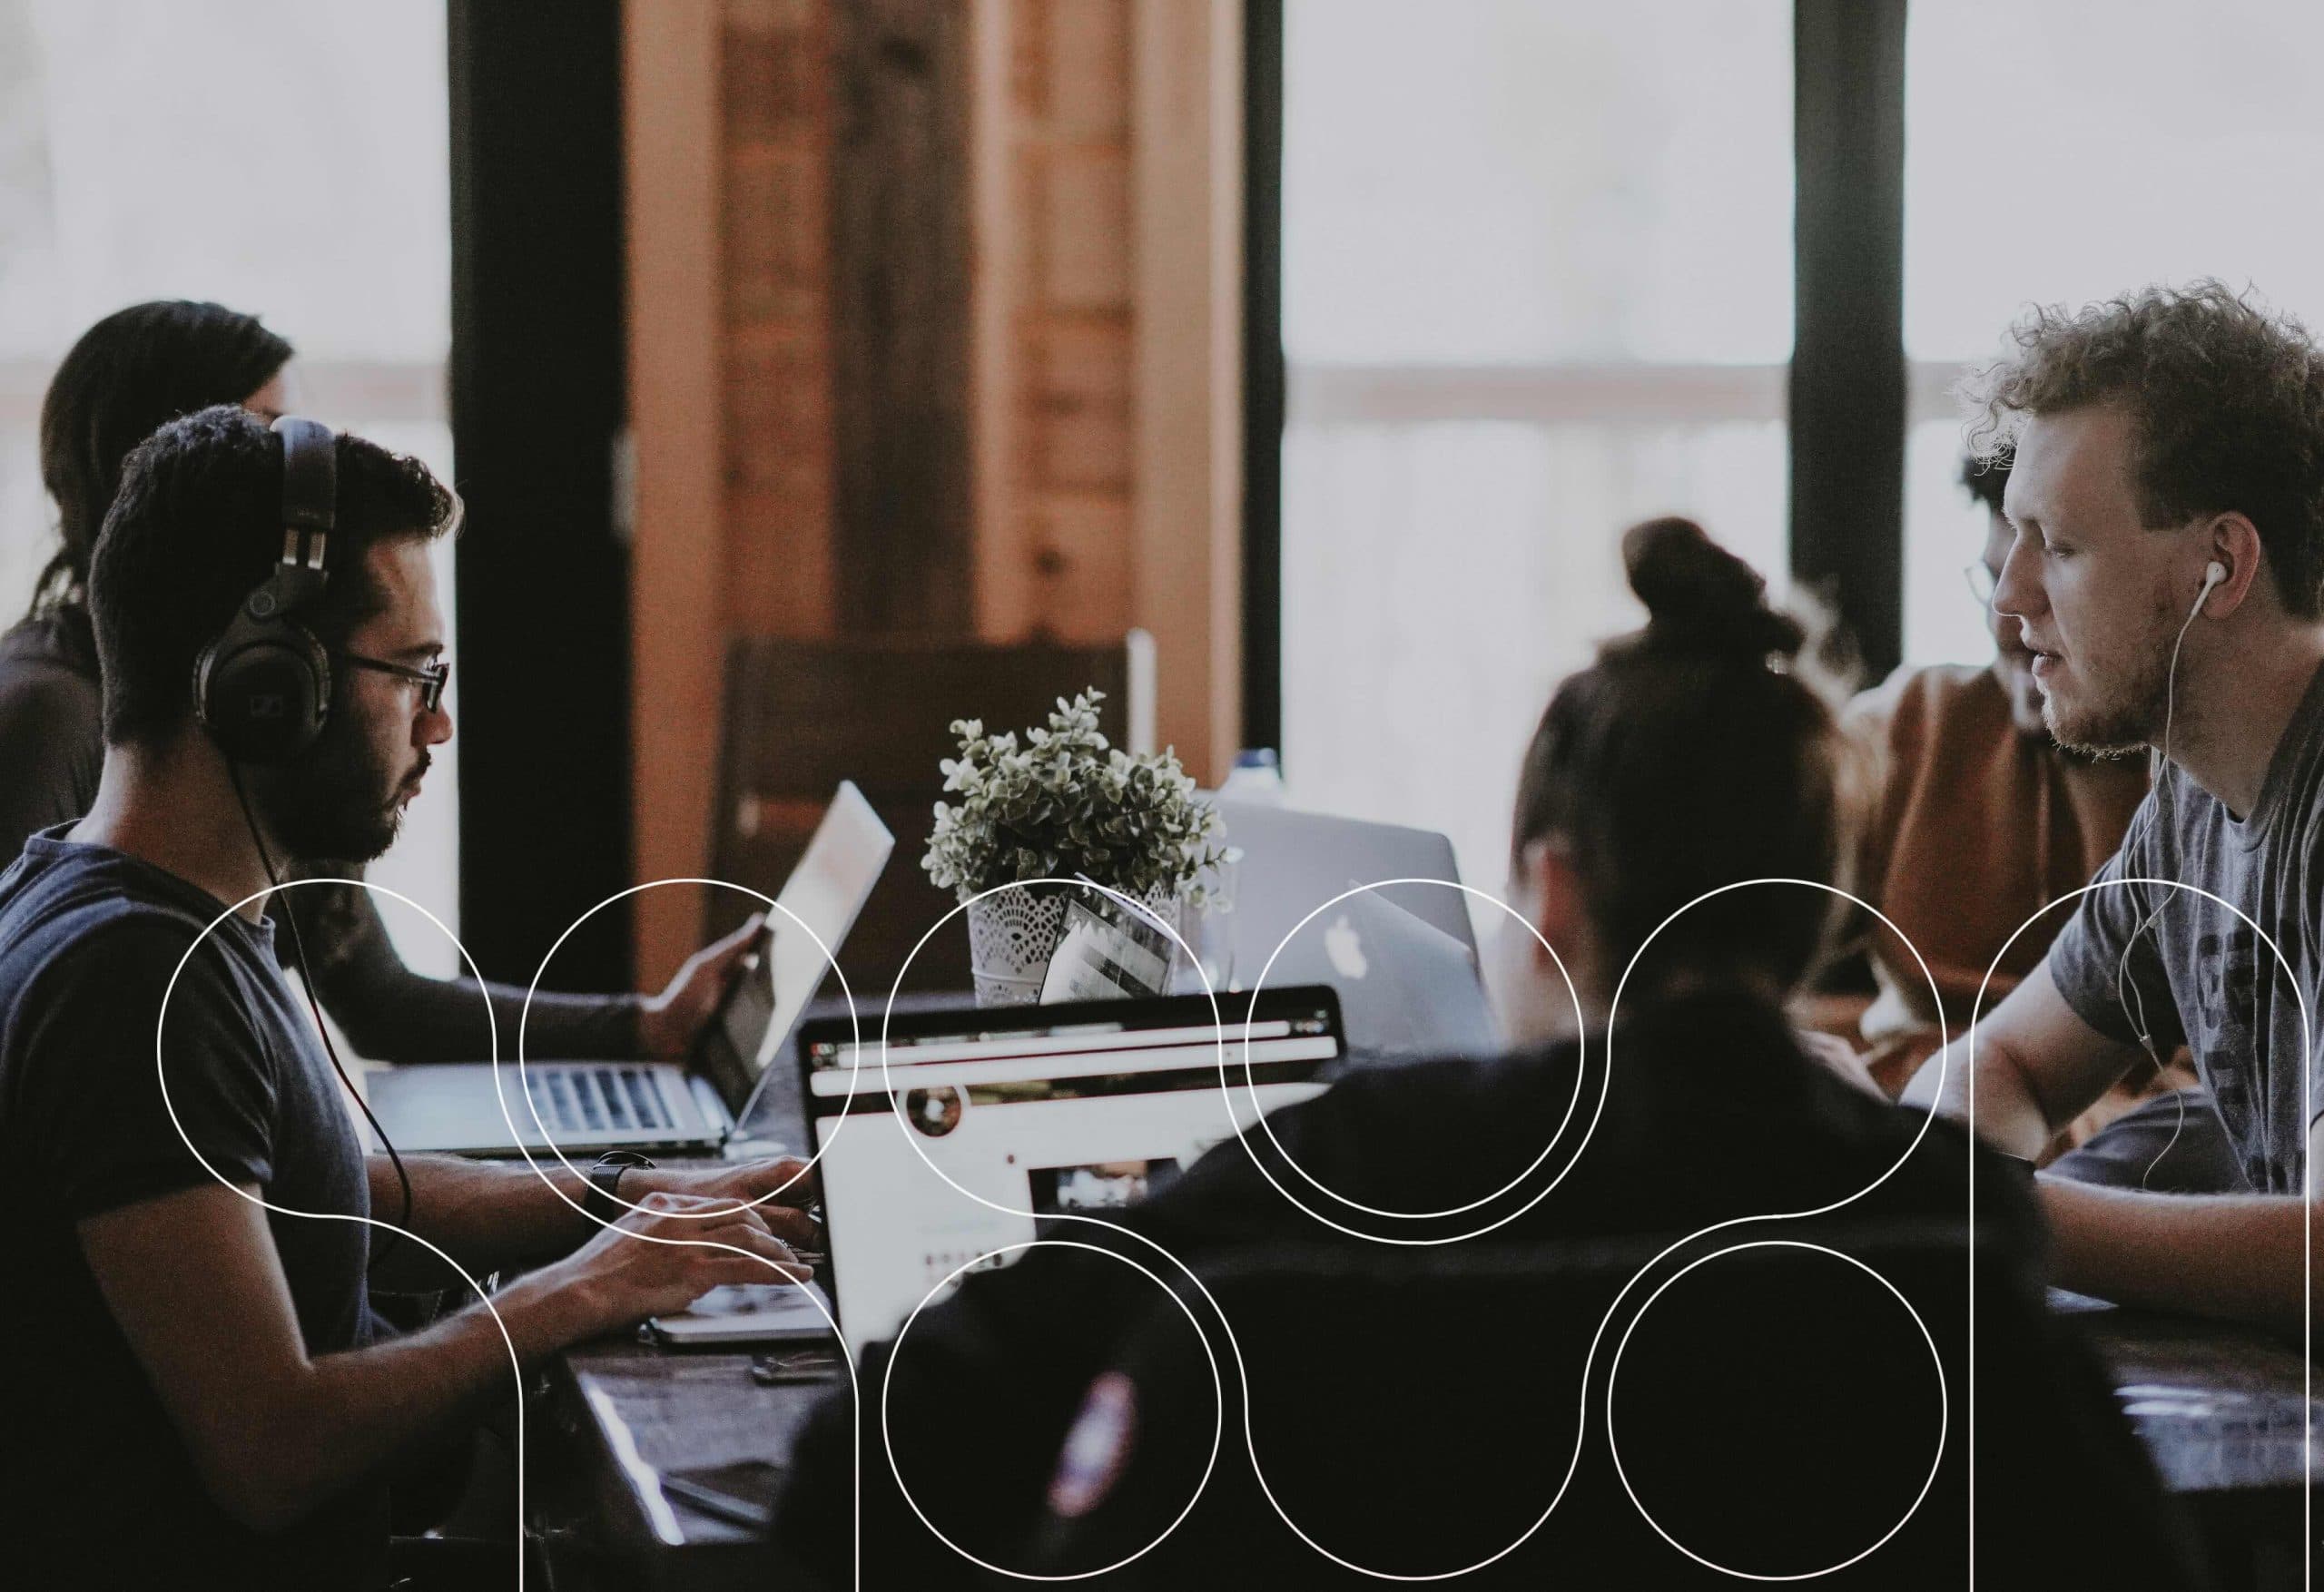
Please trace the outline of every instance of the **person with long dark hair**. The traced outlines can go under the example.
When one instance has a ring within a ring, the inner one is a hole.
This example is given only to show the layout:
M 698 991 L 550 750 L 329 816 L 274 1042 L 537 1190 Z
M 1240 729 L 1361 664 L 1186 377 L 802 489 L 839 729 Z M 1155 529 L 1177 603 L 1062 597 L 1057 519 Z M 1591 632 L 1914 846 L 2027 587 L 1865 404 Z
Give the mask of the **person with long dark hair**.
M 156 301 L 129 307 L 103 319 L 81 338 L 58 367 L 43 402 L 39 444 L 43 484 L 57 507 L 60 544 L 39 575 L 26 616 L 0 637 L 0 850 L 12 858 L 32 832 L 85 812 L 95 792 L 102 759 L 100 675 L 84 592 L 91 555 L 129 452 L 166 421 L 212 404 L 237 402 L 271 420 L 284 410 L 291 345 L 256 319 L 206 301 Z
M 114 311 L 87 330 L 61 361 L 43 401 L 40 444 L 43 481 L 57 509 L 60 545 L 41 574 L 28 614 L 0 638 L 0 864 L 14 858 L 29 836 L 89 811 L 103 762 L 102 683 L 85 593 L 92 555 L 130 452 L 168 421 L 217 404 L 237 404 L 271 421 L 289 407 L 293 346 L 255 317 L 209 302 L 158 300 Z M 298 911 L 314 935 L 316 994 L 358 1052 L 383 1062 L 464 1059 L 488 1054 L 491 1033 L 473 980 L 429 978 L 408 968 L 394 947 L 369 890 L 311 886 L 299 891 Z M 537 994 L 531 1007 L 527 1043 L 535 1055 L 677 1056 L 685 1048 L 757 929 L 757 919 L 694 958 L 660 996 Z M 486 984 L 498 1033 L 513 1037 L 525 1007 L 522 989 Z M 326 864 L 317 872 L 348 874 L 356 870 Z

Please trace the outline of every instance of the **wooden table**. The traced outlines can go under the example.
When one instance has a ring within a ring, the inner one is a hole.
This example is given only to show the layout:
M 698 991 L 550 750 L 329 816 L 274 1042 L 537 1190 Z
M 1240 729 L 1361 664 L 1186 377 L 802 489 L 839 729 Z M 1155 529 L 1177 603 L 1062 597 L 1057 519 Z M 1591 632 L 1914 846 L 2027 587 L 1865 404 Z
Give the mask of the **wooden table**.
M 763 1508 L 779 1492 L 793 1439 L 832 1383 L 762 1386 L 751 1378 L 752 1351 L 668 1351 L 635 1341 L 597 1342 L 567 1353 L 550 1371 L 535 1469 L 532 1514 L 548 1551 L 553 1586 L 566 1592 L 615 1587 L 702 1588 L 765 1585 L 755 1530 L 711 1513 L 662 1484 L 675 1471 Z M 2298 1350 L 2255 1332 L 2215 1323 L 2133 1311 L 2053 1289 L 2052 1309 L 2074 1318 L 2107 1363 L 2123 1415 L 2146 1445 L 2165 1487 L 2188 1506 L 2228 1588 L 2299 1587 L 2307 1457 L 2302 1436 L 2320 1427 Z M 783 1055 L 753 1128 L 802 1145 L 795 1060 Z M 900 1010 L 926 1007 L 949 997 L 919 996 L 899 1001 Z M 865 1013 L 866 1034 L 877 1033 L 878 1010 Z M 2103 1530 L 2103 1521 L 2068 1527 Z
M 706 1509 L 664 1483 L 673 1472 L 764 1509 L 774 1502 L 794 1436 L 832 1382 L 762 1386 L 751 1378 L 752 1352 L 670 1350 L 612 1341 L 568 1352 L 551 1371 L 544 1402 L 547 1417 L 533 1429 L 542 1450 L 531 1513 L 547 1548 L 552 1586 L 561 1592 L 588 1592 L 596 1587 L 710 1588 L 765 1587 L 765 1566 L 756 1530 Z
M 568 1353 L 552 1373 L 547 1401 L 554 1430 L 536 1471 L 547 1479 L 535 1516 L 548 1536 L 556 1588 L 625 1587 L 704 1588 L 764 1585 L 752 1530 L 707 1512 L 660 1486 L 659 1477 L 674 1470 L 765 1507 L 773 1501 L 795 1433 L 832 1383 L 762 1386 L 751 1380 L 751 1352 L 663 1350 L 638 1342 L 602 1342 Z M 2125 1417 L 2146 1444 L 2167 1489 L 2187 1504 L 2229 1587 L 2298 1587 L 2306 1461 L 2301 1434 L 2320 1425 L 2302 1386 L 2305 1368 L 2297 1351 L 2248 1332 L 2212 1323 L 2132 1312 L 2061 1294 L 2054 1303 L 2075 1315 L 2108 1365 Z
M 763 1509 L 779 1489 L 792 1439 L 830 1382 L 762 1386 L 750 1376 L 755 1351 L 670 1351 L 635 1340 L 600 1341 L 569 1351 L 550 1367 L 534 1430 L 539 1449 L 529 1507 L 558 1592 L 590 1592 L 596 1587 L 764 1587 L 763 1563 L 753 1548 L 760 1533 L 709 1511 L 663 1483 L 673 1471 Z M 791 1154 L 806 1154 L 795 1037 L 769 1065 L 773 1074 L 745 1127 L 757 1143 L 780 1141 Z M 896 999 L 899 1013 L 963 1003 L 971 997 L 957 993 L 910 993 Z M 878 1035 L 885 1000 L 863 1005 L 859 1017 L 867 1038 Z M 807 1018 L 846 1015 L 845 1003 L 827 998 L 811 1004 Z
M 2324 1435 L 2324 1421 L 2307 1388 L 2309 1368 L 2295 1345 L 2223 1323 L 2128 1310 L 2053 1289 L 2053 1308 L 2073 1314 L 2108 1366 L 2119 1406 L 2147 1448 L 2165 1487 L 2187 1506 L 2223 1587 L 2291 1588 L 2305 1586 L 2299 1545 L 2306 1529 L 2311 1438 Z

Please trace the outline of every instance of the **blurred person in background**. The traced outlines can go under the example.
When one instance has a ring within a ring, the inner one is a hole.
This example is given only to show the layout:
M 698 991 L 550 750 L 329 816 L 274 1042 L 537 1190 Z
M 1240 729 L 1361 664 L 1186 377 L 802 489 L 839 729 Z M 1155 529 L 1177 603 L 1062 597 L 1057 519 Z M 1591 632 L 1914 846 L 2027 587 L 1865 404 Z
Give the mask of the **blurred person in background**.
M 1903 669 L 1852 703 L 1843 722 L 1871 771 L 1871 796 L 1851 888 L 1895 923 L 1863 918 L 1863 946 L 1878 992 L 1855 1018 L 1873 1078 L 1893 1096 L 1935 1049 L 1965 1034 L 1982 983 L 1987 1012 L 2038 964 L 2070 913 L 2044 910 L 2084 886 L 2116 851 L 2149 785 L 2143 759 L 2094 757 L 2060 748 L 2043 721 L 2043 696 L 2016 618 L 1994 611 L 1991 595 L 2015 533 L 2002 507 L 2011 461 L 1965 459 L 1960 482 L 1986 515 L 1984 549 L 1963 573 L 1995 644 L 1990 663 Z M 2245 1186 L 2215 1114 L 2182 1053 L 2161 1071 L 2144 1066 L 2059 1135 L 2055 1169 L 2084 1182 L 2214 1193 Z M 1931 976 L 1944 1009 L 1931 1006 Z

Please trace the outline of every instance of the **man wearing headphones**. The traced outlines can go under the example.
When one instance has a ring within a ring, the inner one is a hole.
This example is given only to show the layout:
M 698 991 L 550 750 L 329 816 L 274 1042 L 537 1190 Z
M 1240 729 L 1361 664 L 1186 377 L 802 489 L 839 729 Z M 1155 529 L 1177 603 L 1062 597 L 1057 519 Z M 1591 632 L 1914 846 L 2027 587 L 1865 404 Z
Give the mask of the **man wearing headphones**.
M 282 975 L 261 906 L 280 865 L 323 857 L 369 860 L 386 848 L 451 723 L 441 704 L 443 627 L 428 550 L 458 520 L 454 499 L 419 464 L 308 422 L 220 407 L 172 422 L 135 453 L 94 555 L 89 595 L 105 684 L 103 772 L 94 808 L 79 822 L 39 833 L 0 880 L 0 1146 L 13 1198 L 0 1243 L 15 1302 L 0 1319 L 0 1496 L 9 1499 L 8 1558 L 47 1568 L 46 1585 L 361 1586 L 379 1583 L 388 1548 L 382 1475 L 392 1463 L 505 1391 L 518 1363 L 691 1301 L 714 1285 L 803 1274 L 781 1237 L 805 1233 L 795 1161 L 704 1173 L 637 1170 L 596 1183 L 438 1158 L 366 1156 L 341 1102 L 333 1056 Z M 369 1286 L 464 1287 L 438 1249 L 474 1276 L 507 1265 L 538 1266 L 494 1298 L 407 1338 L 375 1340 Z M 281 915 L 296 942 L 296 890 Z
M 2152 746 L 2162 754 L 2153 785 L 2120 850 L 2072 911 L 2043 961 L 1965 1038 L 1920 1072 L 1906 1099 L 1933 1099 L 2004 1150 L 2029 1158 L 2136 1062 L 2189 1047 L 2252 1194 L 2173 1197 L 2041 1179 L 2063 1284 L 2114 1300 L 2250 1320 L 2298 1332 L 2306 1304 L 2302 1262 L 2319 1055 L 2309 1024 L 2323 1013 L 2324 770 L 2324 362 L 2302 329 L 2211 283 L 2151 290 L 2075 313 L 2037 311 L 2016 329 L 2017 357 L 1988 374 L 1988 432 L 2014 456 L 2004 506 L 2014 532 L 1992 602 L 2021 624 L 2052 732 L 2065 746 L 2116 755 Z

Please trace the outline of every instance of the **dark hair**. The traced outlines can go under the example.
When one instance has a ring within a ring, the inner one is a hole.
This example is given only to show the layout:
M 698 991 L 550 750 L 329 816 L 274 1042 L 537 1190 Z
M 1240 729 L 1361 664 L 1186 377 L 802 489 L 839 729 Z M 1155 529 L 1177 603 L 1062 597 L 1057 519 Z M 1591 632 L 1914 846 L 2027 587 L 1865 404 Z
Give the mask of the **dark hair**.
M 2171 526 L 2211 512 L 2240 511 L 2257 527 L 2284 608 L 2300 619 L 2324 614 L 2324 364 L 2300 322 L 2264 309 L 2215 281 L 2203 280 L 2181 290 L 2156 286 L 2068 313 L 2063 307 L 2035 308 L 2012 329 L 2017 356 L 1978 375 L 1966 392 L 1983 415 L 1974 440 L 1983 454 L 2006 453 L 2023 416 L 2053 414 L 2100 403 L 2120 403 L 2133 417 L 2135 430 L 2134 483 L 2142 518 L 2149 527 Z
M 1512 830 L 1512 854 L 1550 835 L 1568 842 L 1594 929 L 1614 968 L 1625 968 L 1664 919 L 1710 889 L 1761 877 L 1830 881 L 1840 854 L 1842 749 L 1831 705 L 1791 668 L 1807 637 L 1800 623 L 1767 606 L 1762 578 L 1689 520 L 1665 517 L 1632 527 L 1622 540 L 1630 584 L 1650 614 L 1646 628 L 1602 645 L 1594 664 L 1567 678 L 1556 690 L 1523 759 Z M 1655 938 L 1654 968 L 1721 978 L 1741 974 L 1788 988 L 1811 968 L 1835 915 L 1825 893 L 1791 886 L 1734 891 L 1695 906 Z
M 35 616 L 78 605 L 103 518 L 119 487 L 125 459 L 134 447 L 169 420 L 216 404 L 241 403 L 267 384 L 293 356 L 292 345 L 251 316 L 202 301 L 156 300 L 117 310 L 85 331 L 59 364 L 45 392 L 39 425 L 43 485 L 59 507 L 62 545 L 36 582 L 31 614 Z
M 1974 500 L 1993 516 L 2004 516 L 2004 494 L 2012 466 L 2011 457 L 2005 451 L 1985 457 L 1974 452 L 1964 456 L 1958 481 Z
M 282 447 L 265 422 L 237 405 L 217 405 L 168 424 L 132 452 L 92 558 L 87 595 L 102 674 L 105 741 L 114 745 L 166 736 L 191 715 L 195 658 L 281 555 Z M 375 541 L 432 538 L 457 530 L 458 502 L 421 463 L 344 433 L 337 438 L 337 513 L 328 553 L 331 578 L 323 596 L 300 617 L 327 648 L 380 609 L 384 596 L 365 574 L 367 550 Z

